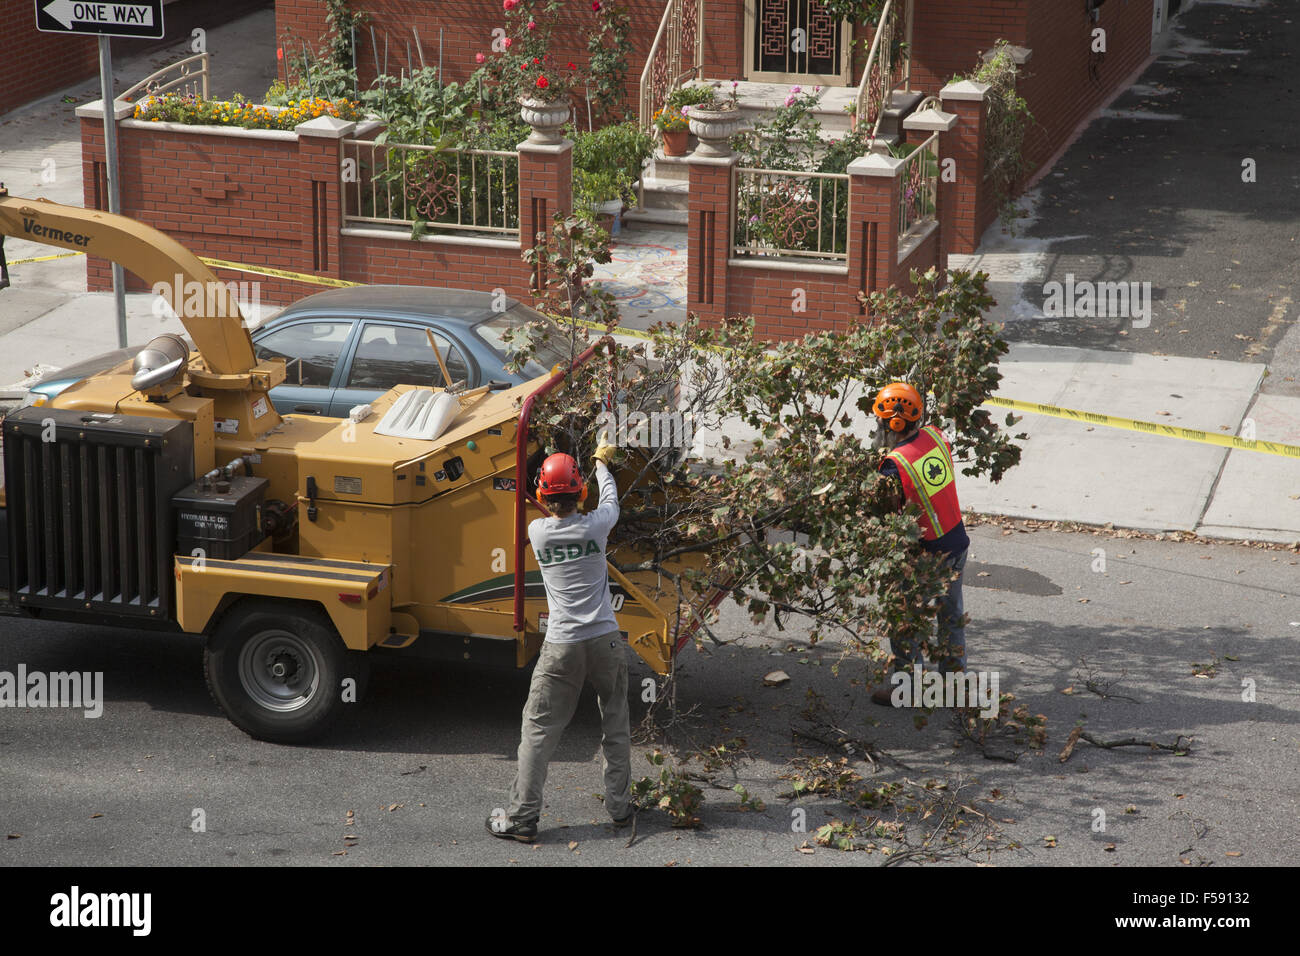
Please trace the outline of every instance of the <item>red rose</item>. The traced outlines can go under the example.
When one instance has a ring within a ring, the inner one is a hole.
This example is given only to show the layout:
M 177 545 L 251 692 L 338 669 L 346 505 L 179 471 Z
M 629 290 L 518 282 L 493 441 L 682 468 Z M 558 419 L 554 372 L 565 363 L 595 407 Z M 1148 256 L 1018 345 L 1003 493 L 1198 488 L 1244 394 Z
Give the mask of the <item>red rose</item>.
M 550 85 L 546 77 L 543 75 L 538 77 L 536 81 L 536 88 L 544 90 Z
M 594 13 L 595 12 L 600 12 L 601 8 L 602 8 L 601 3 L 596 0 L 596 2 L 593 2 L 591 6 Z

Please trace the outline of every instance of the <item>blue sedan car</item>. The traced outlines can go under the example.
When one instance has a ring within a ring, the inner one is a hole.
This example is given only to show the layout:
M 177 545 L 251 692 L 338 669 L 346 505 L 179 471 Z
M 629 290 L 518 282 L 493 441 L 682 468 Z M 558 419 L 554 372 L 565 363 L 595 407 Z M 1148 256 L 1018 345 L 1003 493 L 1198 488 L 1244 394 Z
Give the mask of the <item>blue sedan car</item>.
M 286 359 L 286 381 L 270 391 L 272 402 L 281 414 L 315 414 L 344 418 L 354 406 L 369 403 L 397 384 L 446 386 L 426 331 L 432 331 L 451 378 L 471 388 L 496 380 L 522 385 L 569 359 L 565 335 L 543 314 L 515 300 L 486 292 L 390 285 L 357 287 L 325 291 L 300 300 L 251 333 L 257 357 Z M 73 383 L 130 359 L 138 349 L 119 350 L 52 373 L 30 388 L 42 404 Z M 505 371 L 512 350 L 503 338 L 507 330 L 538 320 L 553 324 L 556 333 L 517 374 Z

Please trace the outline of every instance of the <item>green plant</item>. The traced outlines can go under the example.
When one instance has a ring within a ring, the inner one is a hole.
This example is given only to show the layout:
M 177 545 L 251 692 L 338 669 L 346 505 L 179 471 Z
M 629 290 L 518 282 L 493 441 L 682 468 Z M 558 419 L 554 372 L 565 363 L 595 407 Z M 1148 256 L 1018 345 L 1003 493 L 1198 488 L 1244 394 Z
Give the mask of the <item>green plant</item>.
M 643 806 L 656 806 L 669 814 L 674 828 L 693 828 L 700 824 L 698 813 L 704 799 L 703 791 L 691 782 L 685 773 L 676 770 L 666 762 L 666 755 L 657 749 L 646 755 L 647 761 L 659 770 L 657 779 L 647 776 L 631 784 L 631 792 L 634 799 Z M 747 795 L 742 794 L 742 803 L 747 799 Z
M 562 7 L 560 0 L 503 0 L 507 34 L 490 53 L 476 52 L 475 59 L 480 66 L 473 77 L 494 109 L 507 110 L 526 98 L 547 103 L 562 99 L 587 85 L 587 74 L 574 62 L 555 57 L 549 50 L 557 17 Z
M 1016 92 L 1018 70 L 1007 41 L 1000 39 L 994 47 L 994 54 L 967 78 L 990 85 L 986 95 L 985 146 L 985 175 L 997 199 L 1000 219 L 1004 227 L 1010 229 L 1015 217 L 1014 193 L 1022 178 L 1030 167 L 1023 154 L 1023 145 L 1028 126 L 1034 119 L 1025 99 Z
M 756 168 L 811 171 L 817 168 L 815 158 L 820 148 L 820 124 L 814 112 L 824 93 L 820 86 L 808 91 L 796 85 L 791 87 L 783 105 L 776 108 L 769 119 L 761 124 L 734 137 L 731 145 L 739 157 L 740 165 Z
M 575 170 L 574 177 L 575 194 L 574 199 L 575 208 L 584 208 L 594 203 L 601 203 L 622 199 L 625 190 L 630 189 L 630 182 L 617 170 L 610 169 L 591 172 L 584 170 Z
M 665 109 L 675 109 L 679 110 L 684 106 L 698 105 L 711 101 L 714 97 L 714 91 L 710 85 L 694 85 L 675 88 L 666 96 Z
M 739 106 L 738 101 L 738 81 L 731 81 L 729 87 L 721 81 L 713 81 L 712 83 L 695 87 L 695 89 L 702 89 L 708 92 L 707 98 L 681 104 L 683 108 L 683 112 L 689 114 L 690 109 L 695 108 L 707 111 L 716 111 L 723 112 L 737 110 Z
M 595 105 L 598 118 L 603 122 L 622 122 L 627 116 L 623 105 L 629 58 L 633 49 L 629 38 L 630 18 L 623 6 L 611 0 L 591 4 L 592 16 L 596 18 L 597 26 L 589 33 L 587 42 L 588 62 L 587 74 L 591 98 Z
M 855 24 L 877 24 L 883 11 L 885 0 L 822 0 L 822 5 L 827 11 L 838 19 L 845 19 Z
M 593 172 L 608 168 L 615 168 L 632 180 L 639 178 L 643 167 L 653 152 L 655 141 L 652 135 L 642 131 L 636 123 L 626 122 L 605 126 L 590 132 L 573 132 L 573 167 Z
M 666 107 L 654 113 L 653 122 L 656 128 L 663 132 L 680 132 L 688 129 L 688 121 L 685 115 L 677 107 Z
M 696 464 L 673 457 L 647 461 L 621 491 L 623 517 L 610 540 L 609 558 L 622 572 L 657 572 L 684 603 L 719 586 L 757 622 L 769 621 L 782 628 L 790 617 L 806 616 L 813 641 L 837 633 L 882 676 L 885 655 L 878 637 L 927 632 L 952 576 L 941 559 L 921 549 L 915 508 L 896 511 L 891 484 L 877 474 L 882 453 L 855 432 L 850 410 L 867 415 L 876 389 L 893 379 L 909 380 L 927 397 L 926 420 L 945 426 L 964 474 L 998 479 L 1019 460 L 1020 448 L 981 405 L 998 389 L 998 358 L 1009 346 L 981 315 L 992 305 L 982 273 L 912 273 L 915 293 L 893 289 L 865 298 L 868 319 L 838 331 L 812 332 L 799 341 L 775 343 L 755 339 L 753 319 L 728 319 L 708 330 L 696 320 L 651 329 L 653 351 L 661 365 L 646 381 L 681 380 L 683 417 L 722 434 L 720 460 Z M 633 351 L 614 344 L 601 359 L 578 368 L 563 392 L 551 393 L 535 436 L 540 443 L 586 457 L 594 447 L 600 422 L 590 412 L 609 395 L 611 370 L 639 361 Z M 544 265 L 571 302 L 582 302 L 582 318 L 592 315 L 588 298 L 572 293 L 592 275 L 585 251 L 566 239 L 537 251 L 529 260 Z M 692 555 L 702 560 L 688 570 L 670 567 L 660 557 Z M 743 449 L 733 449 L 727 434 L 739 425 L 748 431 Z M 637 387 L 625 392 L 629 410 L 651 399 Z M 704 617 L 697 640 L 718 640 Z M 549 309 L 567 327 L 563 297 Z

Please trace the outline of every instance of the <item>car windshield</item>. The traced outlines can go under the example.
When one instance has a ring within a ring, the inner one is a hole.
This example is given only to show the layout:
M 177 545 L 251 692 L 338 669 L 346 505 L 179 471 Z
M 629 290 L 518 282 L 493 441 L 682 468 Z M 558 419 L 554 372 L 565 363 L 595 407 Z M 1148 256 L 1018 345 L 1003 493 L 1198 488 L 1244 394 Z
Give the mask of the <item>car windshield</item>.
M 573 356 L 569 352 L 567 336 L 555 322 L 536 310 L 521 304 L 515 304 L 504 312 L 474 326 L 474 331 L 508 362 L 518 348 L 517 342 L 506 342 L 504 336 L 507 330 L 516 329 L 536 320 L 544 321 L 551 332 L 546 341 L 538 343 L 532 358 L 524 366 L 521 373 L 532 378 L 548 373 L 556 364 L 569 362 Z

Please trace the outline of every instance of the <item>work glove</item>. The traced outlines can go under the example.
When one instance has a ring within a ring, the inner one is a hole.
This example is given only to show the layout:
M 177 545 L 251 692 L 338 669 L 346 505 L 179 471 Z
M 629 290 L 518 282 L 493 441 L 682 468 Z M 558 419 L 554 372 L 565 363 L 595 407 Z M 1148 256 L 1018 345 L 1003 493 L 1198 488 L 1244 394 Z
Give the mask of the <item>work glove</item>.
M 618 447 L 602 439 L 599 444 L 593 455 L 595 459 L 602 462 L 608 467 L 612 467 L 614 459 L 618 452 Z

